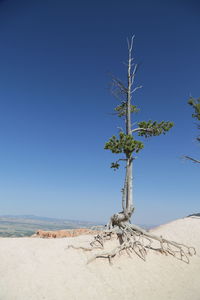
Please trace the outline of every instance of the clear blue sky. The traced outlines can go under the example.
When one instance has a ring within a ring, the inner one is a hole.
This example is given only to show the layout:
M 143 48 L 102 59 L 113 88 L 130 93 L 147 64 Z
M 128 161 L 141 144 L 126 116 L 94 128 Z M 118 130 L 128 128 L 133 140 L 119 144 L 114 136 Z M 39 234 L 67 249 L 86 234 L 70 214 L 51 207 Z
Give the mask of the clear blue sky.
M 120 124 L 119 120 L 110 114 L 118 103 L 109 92 L 110 72 L 124 79 L 126 70 L 123 64 L 127 57 L 126 37 L 135 34 L 134 56 L 136 62 L 140 64 L 136 83 L 143 85 L 143 89 L 137 92 L 133 101 L 142 109 L 135 120 L 170 120 L 175 122 L 175 126 L 167 136 L 155 137 L 146 141 L 144 150 L 139 154 L 134 166 L 134 198 L 136 209 L 133 222 L 144 224 L 159 224 L 199 211 L 199 166 L 180 158 L 185 154 L 200 158 L 200 147 L 194 140 L 198 132 L 191 115 L 193 110 L 186 104 L 190 93 L 195 97 L 200 97 L 199 79 L 200 75 L 200 6 L 199 1 L 159 1 L 151 0 L 112 1 L 20 0 L 0 0 L 0 214 L 33 214 L 44 216 L 97 221 L 107 221 L 110 216 L 121 209 L 121 188 L 123 184 L 124 169 L 114 173 L 108 166 L 116 157 L 103 149 L 108 138 L 117 132 L 117 128 Z

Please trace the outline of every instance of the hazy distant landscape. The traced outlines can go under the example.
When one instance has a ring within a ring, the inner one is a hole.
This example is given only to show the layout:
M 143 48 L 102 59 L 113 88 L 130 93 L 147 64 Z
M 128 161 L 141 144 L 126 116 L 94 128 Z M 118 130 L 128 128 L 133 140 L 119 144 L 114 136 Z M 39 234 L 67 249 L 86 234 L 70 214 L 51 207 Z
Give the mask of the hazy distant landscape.
M 21 237 L 30 236 L 34 234 L 38 229 L 45 230 L 62 230 L 66 229 L 85 228 L 90 228 L 94 226 L 102 226 L 106 224 L 95 222 L 84 221 L 74 220 L 62 219 L 43 217 L 32 215 L 5 215 L 0 217 L 0 237 Z M 144 228 L 149 229 L 155 227 L 157 225 L 140 225 Z
M 4 216 L 0 216 L 0 237 L 19 237 L 30 236 L 34 234 L 38 229 L 45 230 L 58 230 L 67 229 L 82 228 L 84 227 L 89 228 L 96 225 L 103 225 L 101 224 L 97 224 L 97 223 L 81 221 L 71 220 L 67 220 L 52 218 L 33 216 L 35 215 L 25 215 L 15 216 L 8 215 Z

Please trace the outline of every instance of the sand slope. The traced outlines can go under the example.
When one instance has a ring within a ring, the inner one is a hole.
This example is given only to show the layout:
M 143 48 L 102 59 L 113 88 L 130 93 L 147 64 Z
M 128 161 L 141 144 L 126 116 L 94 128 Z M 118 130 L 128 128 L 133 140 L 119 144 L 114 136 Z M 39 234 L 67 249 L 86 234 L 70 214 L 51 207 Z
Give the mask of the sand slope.
M 144 300 L 200 300 L 200 218 L 191 218 L 180 219 L 154 229 L 153 232 L 179 242 L 195 246 L 198 254 L 192 258 L 189 265 L 173 258 L 156 253 L 149 253 L 146 263 L 135 255 L 131 258 L 125 255 L 117 258 L 111 267 L 106 260 L 100 259 L 86 266 L 87 259 L 92 253 L 87 253 L 80 250 L 67 249 L 67 245 L 71 244 L 76 245 L 87 246 L 92 237 L 90 236 L 82 236 L 73 238 L 53 239 L 27 238 L 0 238 L 0 300 L 57 300 L 90 299 L 94 300 L 98 299 L 105 300 L 119 299 Z

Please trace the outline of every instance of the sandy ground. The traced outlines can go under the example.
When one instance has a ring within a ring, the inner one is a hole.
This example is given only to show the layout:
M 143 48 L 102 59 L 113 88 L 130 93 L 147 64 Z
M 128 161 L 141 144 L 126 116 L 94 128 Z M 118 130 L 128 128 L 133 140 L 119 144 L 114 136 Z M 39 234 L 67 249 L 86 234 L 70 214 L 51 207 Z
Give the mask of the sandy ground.
M 200 218 L 191 218 L 180 219 L 154 229 L 153 232 L 164 237 L 190 245 L 195 246 L 198 254 L 190 259 L 190 265 L 171 257 L 155 253 L 149 252 L 146 263 L 135 255 L 131 258 L 126 255 L 123 255 L 115 259 L 113 265 L 109 265 L 108 261 L 104 259 L 99 259 L 88 265 L 86 263 L 91 254 L 81 250 L 67 249 L 67 245 L 71 244 L 75 245 L 88 246 L 91 236 L 82 236 L 73 238 L 53 239 L 27 238 L 0 238 L 0 300 L 74 300 L 91 299 L 112 300 L 116 299 L 147 300 L 200 300 Z

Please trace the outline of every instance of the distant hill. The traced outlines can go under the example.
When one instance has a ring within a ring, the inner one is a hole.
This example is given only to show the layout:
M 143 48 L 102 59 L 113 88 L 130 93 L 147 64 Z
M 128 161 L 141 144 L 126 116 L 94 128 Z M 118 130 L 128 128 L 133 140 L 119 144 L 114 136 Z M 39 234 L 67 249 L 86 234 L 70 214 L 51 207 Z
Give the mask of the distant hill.
M 195 214 L 187 215 L 189 216 L 187 217 L 196 216 L 200 217 L 200 213 L 193 213 Z
M 19 237 L 30 236 L 35 233 L 38 229 L 45 230 L 60 230 L 64 229 L 85 228 L 89 228 L 93 226 L 100 225 L 104 225 L 93 222 L 90 222 L 74 220 L 69 220 L 53 218 L 34 216 L 36 215 L 19 215 L 15 216 L 11 215 L 5 215 L 0 217 L 0 237 Z

